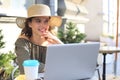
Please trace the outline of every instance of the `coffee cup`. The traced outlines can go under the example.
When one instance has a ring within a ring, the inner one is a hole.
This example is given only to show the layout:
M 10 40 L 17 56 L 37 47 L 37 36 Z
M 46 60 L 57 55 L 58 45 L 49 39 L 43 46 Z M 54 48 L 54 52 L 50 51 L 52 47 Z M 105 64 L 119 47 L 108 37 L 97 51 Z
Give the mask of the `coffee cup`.
M 38 60 L 25 60 L 23 63 L 24 71 L 26 80 L 34 80 L 38 78 L 38 74 L 39 62 Z

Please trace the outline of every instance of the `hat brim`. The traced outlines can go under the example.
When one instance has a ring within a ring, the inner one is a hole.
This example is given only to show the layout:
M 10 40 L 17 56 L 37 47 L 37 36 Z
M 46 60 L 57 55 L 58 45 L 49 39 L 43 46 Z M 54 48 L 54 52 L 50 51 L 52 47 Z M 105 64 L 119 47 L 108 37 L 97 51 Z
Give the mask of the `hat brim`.
M 62 22 L 62 18 L 59 16 L 50 16 L 49 26 L 52 27 L 60 27 Z M 19 28 L 24 28 L 25 26 L 25 22 L 27 18 L 23 17 L 17 17 L 16 19 L 16 23 Z

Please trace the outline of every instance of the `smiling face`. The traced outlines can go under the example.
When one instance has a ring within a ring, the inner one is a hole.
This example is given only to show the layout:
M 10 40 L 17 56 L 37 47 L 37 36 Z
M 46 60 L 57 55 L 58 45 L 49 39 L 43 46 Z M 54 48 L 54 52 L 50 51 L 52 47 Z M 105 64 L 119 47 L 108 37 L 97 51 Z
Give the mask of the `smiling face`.
M 41 17 L 36 17 L 32 18 L 32 20 L 33 21 L 29 22 L 29 27 L 31 27 L 33 36 L 36 35 L 41 36 L 47 33 L 49 29 L 49 23 L 50 17 L 46 16 L 39 16 Z

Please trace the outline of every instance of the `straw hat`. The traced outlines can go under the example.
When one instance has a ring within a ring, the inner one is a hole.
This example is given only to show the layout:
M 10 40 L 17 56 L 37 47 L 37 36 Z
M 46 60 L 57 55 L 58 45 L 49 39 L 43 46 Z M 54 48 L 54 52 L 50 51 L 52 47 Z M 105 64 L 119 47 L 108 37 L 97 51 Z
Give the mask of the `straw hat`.
M 30 7 L 28 9 L 27 13 L 28 17 L 17 17 L 16 20 L 16 25 L 17 23 L 18 27 L 23 28 L 25 27 L 25 23 L 24 25 L 26 19 L 31 17 L 42 16 L 50 16 L 49 26 L 53 27 L 58 26 L 60 26 L 62 22 L 62 18 L 59 16 L 51 16 L 51 12 L 49 7 L 47 5 L 41 4 L 35 4 Z

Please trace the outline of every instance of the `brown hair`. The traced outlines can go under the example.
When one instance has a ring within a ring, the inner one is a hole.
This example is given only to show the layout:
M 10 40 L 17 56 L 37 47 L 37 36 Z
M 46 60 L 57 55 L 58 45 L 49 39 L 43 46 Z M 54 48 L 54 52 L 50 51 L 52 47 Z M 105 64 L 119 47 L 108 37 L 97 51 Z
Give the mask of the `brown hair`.
M 29 26 L 28 23 L 33 21 L 32 20 L 33 17 L 29 18 L 27 18 L 25 22 L 25 27 L 22 29 L 21 34 L 22 36 L 23 34 L 29 38 L 32 36 L 32 30 Z

